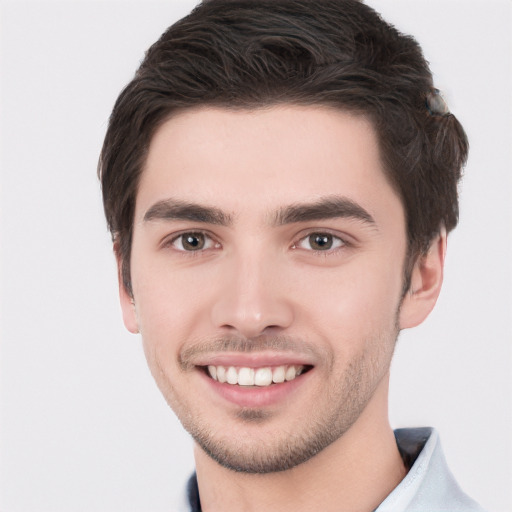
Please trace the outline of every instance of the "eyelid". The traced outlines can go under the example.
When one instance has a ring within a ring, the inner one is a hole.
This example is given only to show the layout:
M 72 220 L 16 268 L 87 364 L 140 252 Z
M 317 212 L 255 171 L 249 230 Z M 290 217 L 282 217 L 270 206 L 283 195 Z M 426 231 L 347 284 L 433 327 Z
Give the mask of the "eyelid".
M 321 253 L 326 254 L 335 252 L 344 248 L 352 246 L 352 244 L 348 237 L 338 232 L 334 232 L 330 229 L 317 229 L 310 229 L 305 232 L 300 233 L 292 245 L 292 249 L 302 249 L 316 253 Z M 307 249 L 299 246 L 300 244 L 306 240 L 311 236 L 316 234 L 319 235 L 328 235 L 342 243 L 334 247 L 324 250 L 315 249 L 311 248 Z
M 178 252 L 191 254 L 204 252 L 210 249 L 220 248 L 221 246 L 220 242 L 217 241 L 215 237 L 206 231 L 201 229 L 185 229 L 178 232 L 172 234 L 165 237 L 160 245 L 162 248 L 171 247 Z M 206 238 L 206 243 L 210 246 L 192 251 L 188 251 L 185 249 L 180 249 L 175 246 L 175 242 L 179 240 L 182 237 L 187 234 L 202 235 Z

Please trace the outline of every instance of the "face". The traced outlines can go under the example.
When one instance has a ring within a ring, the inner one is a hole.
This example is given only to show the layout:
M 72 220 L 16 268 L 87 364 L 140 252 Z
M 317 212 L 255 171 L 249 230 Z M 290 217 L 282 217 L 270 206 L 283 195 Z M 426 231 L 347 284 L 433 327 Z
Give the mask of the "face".
M 140 331 L 150 369 L 165 398 L 202 449 L 221 464 L 235 470 L 264 473 L 290 468 L 303 462 L 341 438 L 346 431 L 357 426 L 364 411 L 383 399 L 389 366 L 399 326 L 406 239 L 404 213 L 401 202 L 383 175 L 375 132 L 367 120 L 328 108 L 283 106 L 253 111 L 232 111 L 210 108 L 181 113 L 163 124 L 153 138 L 137 195 L 131 261 L 133 299 L 120 287 L 125 324 L 133 332 Z

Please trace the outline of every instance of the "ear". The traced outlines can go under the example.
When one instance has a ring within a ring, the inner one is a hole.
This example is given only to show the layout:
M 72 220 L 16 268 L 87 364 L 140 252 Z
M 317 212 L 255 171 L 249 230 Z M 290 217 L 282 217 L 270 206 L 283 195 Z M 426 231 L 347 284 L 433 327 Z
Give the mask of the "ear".
M 138 333 L 139 331 L 138 323 L 135 304 L 133 297 L 124 284 L 123 277 L 123 261 L 120 254 L 119 245 L 116 241 L 114 244 L 114 251 L 117 263 L 118 281 L 120 301 L 122 312 L 124 325 L 128 331 L 134 334 Z
M 410 287 L 403 299 L 399 316 L 399 325 L 400 329 L 415 327 L 423 322 L 432 310 L 440 293 L 443 280 L 443 276 L 444 262 L 446 253 L 447 239 L 446 229 L 442 227 L 438 236 L 432 241 L 427 253 L 419 256 L 412 270 Z

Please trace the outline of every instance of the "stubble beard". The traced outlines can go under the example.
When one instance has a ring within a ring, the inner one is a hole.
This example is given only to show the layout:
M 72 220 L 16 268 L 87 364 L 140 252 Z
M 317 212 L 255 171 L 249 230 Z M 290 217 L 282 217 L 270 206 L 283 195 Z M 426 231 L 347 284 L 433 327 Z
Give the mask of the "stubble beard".
M 205 419 L 199 418 L 183 403 L 178 403 L 170 385 L 164 394 L 183 425 L 203 451 L 222 466 L 236 472 L 255 474 L 265 474 L 283 471 L 293 468 L 309 460 L 345 434 L 356 421 L 364 410 L 379 384 L 388 372 L 398 333 L 396 320 L 394 329 L 373 336 L 365 345 L 365 349 L 345 368 L 341 378 L 335 379 L 336 368 L 332 368 L 328 376 L 331 382 L 327 383 L 323 403 L 310 405 L 314 410 L 306 409 L 298 413 L 302 416 L 300 428 L 290 429 L 286 432 L 276 431 L 274 435 L 248 440 L 246 434 L 238 439 L 234 436 L 226 437 L 215 432 Z M 237 415 L 237 422 L 253 429 L 256 424 L 263 428 L 272 421 L 272 414 L 263 409 L 251 409 L 240 409 Z

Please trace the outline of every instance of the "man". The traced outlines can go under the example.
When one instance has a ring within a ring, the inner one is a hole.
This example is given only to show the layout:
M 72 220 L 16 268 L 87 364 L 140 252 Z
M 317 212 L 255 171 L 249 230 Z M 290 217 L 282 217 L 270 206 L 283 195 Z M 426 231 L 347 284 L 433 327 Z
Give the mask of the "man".
M 469 149 L 464 131 L 435 88 L 427 64 L 416 42 L 382 21 L 374 11 L 356 0 L 289 1 L 209 0 L 173 26 L 149 50 L 134 79 L 120 95 L 112 113 L 99 164 L 105 209 L 118 263 L 121 302 L 126 328 L 141 333 L 148 363 L 161 392 L 195 441 L 196 473 L 188 483 L 189 510 L 239 510 L 462 511 L 482 510 L 459 489 L 447 468 L 435 431 L 428 429 L 391 430 L 387 415 L 389 367 L 399 331 L 420 324 L 432 310 L 441 289 L 447 234 L 458 220 L 457 183 Z

